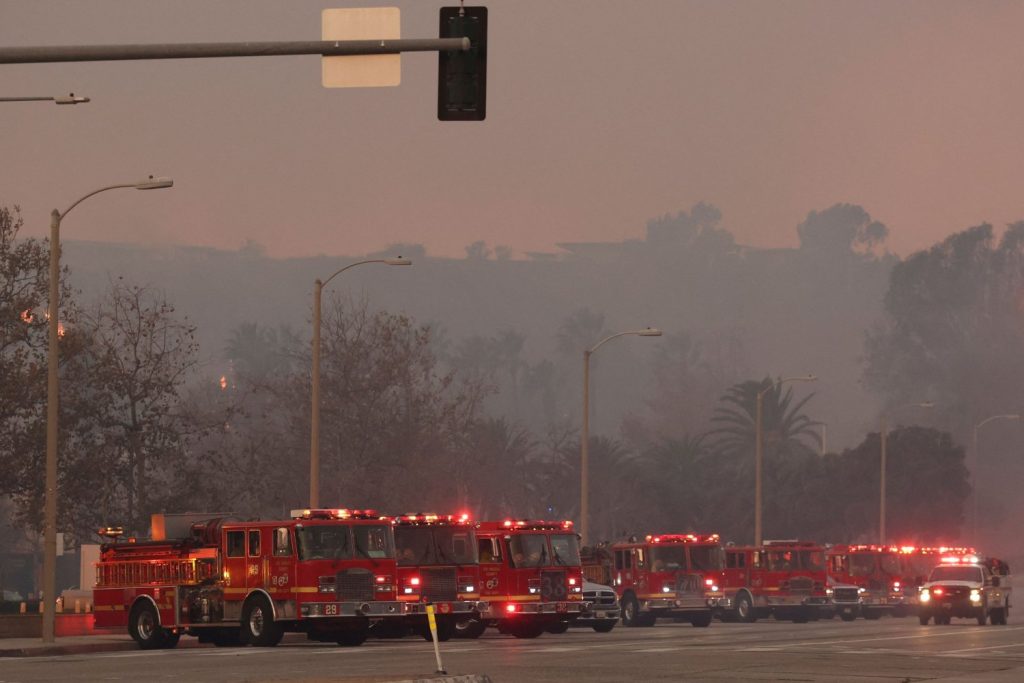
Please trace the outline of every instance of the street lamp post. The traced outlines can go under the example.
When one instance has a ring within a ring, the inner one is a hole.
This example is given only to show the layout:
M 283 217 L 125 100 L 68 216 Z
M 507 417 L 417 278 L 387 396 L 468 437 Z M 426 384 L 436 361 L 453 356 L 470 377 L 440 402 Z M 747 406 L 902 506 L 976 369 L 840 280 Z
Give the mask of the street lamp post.
M 883 413 L 880 422 L 880 500 L 879 527 L 879 543 L 884 545 L 886 537 L 886 520 L 887 512 L 886 508 L 887 488 L 887 442 L 888 430 L 887 415 Z M 927 409 L 933 408 L 934 404 L 930 402 L 912 403 L 900 406 L 892 411 L 893 412 L 907 408 L 916 407 Z
M 108 190 L 130 188 L 143 190 L 168 188 L 173 186 L 173 180 L 151 176 L 144 181 L 106 186 L 86 194 L 73 203 L 63 212 L 54 209 L 51 213 L 49 263 L 47 387 L 47 415 L 44 508 L 44 536 L 42 640 L 51 644 L 55 639 L 56 577 L 57 467 L 59 390 L 58 386 L 59 338 L 59 290 L 60 226 L 64 217 L 79 204 L 89 197 Z
M 580 532 L 583 543 L 587 542 L 589 538 L 589 434 L 589 371 L 590 357 L 600 346 L 613 339 L 629 335 L 647 337 L 659 337 L 663 334 L 660 329 L 648 327 L 640 330 L 622 332 L 610 335 L 601 340 L 591 347 L 583 351 L 583 407 L 581 437 L 581 490 L 580 513 Z
M 972 499 L 972 533 L 971 544 L 977 543 L 978 499 L 978 470 L 980 461 L 978 445 L 978 432 L 981 427 L 988 423 L 998 419 L 1017 420 L 1021 419 L 1021 414 L 1003 414 L 991 416 L 974 425 L 972 443 L 972 453 L 974 460 L 973 476 Z
M 756 398 L 755 425 L 755 535 L 754 544 L 759 547 L 762 543 L 762 512 L 763 504 L 762 485 L 763 463 L 763 398 L 765 394 L 776 386 L 780 386 L 788 382 L 812 382 L 817 380 L 816 376 L 810 374 L 806 376 L 782 378 L 776 380 L 757 393 Z
M 395 258 L 366 260 L 351 264 L 336 271 L 324 281 L 315 280 L 313 316 L 311 412 L 310 480 L 310 508 L 319 508 L 319 465 L 320 375 L 321 323 L 321 302 L 323 288 L 334 278 L 349 269 L 363 264 L 380 263 L 395 266 L 407 266 L 412 264 L 410 259 L 399 257 Z

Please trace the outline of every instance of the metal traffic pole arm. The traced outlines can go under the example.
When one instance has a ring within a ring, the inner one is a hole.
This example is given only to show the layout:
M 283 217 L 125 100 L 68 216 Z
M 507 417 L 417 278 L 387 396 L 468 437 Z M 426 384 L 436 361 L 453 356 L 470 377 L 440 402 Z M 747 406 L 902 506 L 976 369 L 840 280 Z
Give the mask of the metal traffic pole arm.
M 472 47 L 468 37 L 455 38 L 365 40 L 343 41 L 301 41 L 222 43 L 193 43 L 138 45 L 33 46 L 29 47 L 0 48 L 0 64 L 173 59 L 309 55 L 333 56 L 393 54 L 412 52 L 467 51 Z

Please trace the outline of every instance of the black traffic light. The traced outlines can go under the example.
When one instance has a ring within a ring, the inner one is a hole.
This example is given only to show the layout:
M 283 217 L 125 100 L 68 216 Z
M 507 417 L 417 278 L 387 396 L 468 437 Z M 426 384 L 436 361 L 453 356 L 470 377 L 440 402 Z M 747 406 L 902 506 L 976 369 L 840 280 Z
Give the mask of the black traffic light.
M 438 104 L 438 119 L 444 121 L 480 121 L 486 118 L 486 79 L 487 7 L 441 7 L 440 12 L 440 38 L 469 37 L 472 48 L 467 51 L 439 51 Z

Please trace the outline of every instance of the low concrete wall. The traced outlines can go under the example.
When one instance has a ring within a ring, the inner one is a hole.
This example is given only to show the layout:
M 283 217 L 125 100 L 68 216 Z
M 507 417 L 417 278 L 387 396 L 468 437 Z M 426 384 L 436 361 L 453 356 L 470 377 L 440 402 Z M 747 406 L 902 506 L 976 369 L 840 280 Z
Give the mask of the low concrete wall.
M 0 615 L 0 638 L 12 638 L 41 637 L 42 629 L 42 615 L 37 614 Z M 60 637 L 82 635 L 94 635 L 94 614 L 88 614 L 57 614 L 55 625 L 56 636 Z

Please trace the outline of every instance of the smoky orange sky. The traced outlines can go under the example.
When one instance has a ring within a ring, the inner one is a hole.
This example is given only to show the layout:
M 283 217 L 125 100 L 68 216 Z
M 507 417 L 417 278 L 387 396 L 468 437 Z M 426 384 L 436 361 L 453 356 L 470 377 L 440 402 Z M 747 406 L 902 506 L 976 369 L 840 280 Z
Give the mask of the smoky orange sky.
M 794 1 L 491 0 L 487 121 L 478 123 L 436 121 L 436 54 L 403 55 L 401 87 L 357 90 L 321 87 L 319 57 L 247 58 L 0 66 L 0 96 L 87 94 L 93 102 L 71 108 L 39 103 L 0 103 L 0 203 L 21 205 L 29 235 L 45 235 L 49 212 L 96 188 L 153 174 L 173 176 L 176 188 L 158 192 L 119 191 L 91 199 L 64 222 L 64 239 L 203 245 L 235 249 L 251 238 L 276 256 L 367 253 L 394 243 L 424 243 L 431 255 L 460 256 L 473 240 L 508 246 L 516 253 L 557 250 L 558 242 L 623 240 L 642 236 L 647 219 L 707 200 L 723 210 L 724 224 L 742 243 L 761 246 L 796 245 L 796 226 L 808 213 L 841 201 L 859 204 L 890 227 L 889 249 L 905 256 L 971 224 L 1023 220 L 1024 2 L 876 1 Z M 354 5 L 331 2 L 255 0 L 5 0 L 0 6 L 0 46 L 319 40 L 321 9 Z M 400 6 L 403 37 L 436 37 L 440 2 L 418 1 L 359 4 Z

